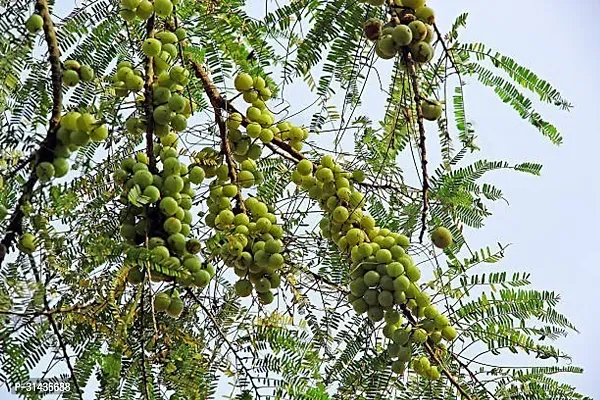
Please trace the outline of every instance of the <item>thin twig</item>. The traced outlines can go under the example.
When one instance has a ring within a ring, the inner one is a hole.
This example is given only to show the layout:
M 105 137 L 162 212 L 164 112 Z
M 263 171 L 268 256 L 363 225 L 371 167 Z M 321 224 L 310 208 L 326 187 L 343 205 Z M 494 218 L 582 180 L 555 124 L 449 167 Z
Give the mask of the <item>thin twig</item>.
M 245 365 L 244 361 L 242 359 L 238 354 L 236 350 L 231 342 L 221 328 L 217 320 L 210 311 L 195 295 L 192 291 L 188 289 L 187 292 L 194 300 L 209 318 L 217 331 L 222 338 L 228 346 L 230 350 L 242 368 L 245 372 L 249 380 L 252 385 L 258 399 L 260 396 L 259 389 L 256 385 L 250 372 Z
M 418 77 L 416 73 L 414 61 L 410 53 L 406 50 L 404 57 L 407 63 L 408 71 L 414 94 L 414 98 L 417 115 L 417 122 L 419 130 L 419 146 L 421 154 L 422 184 L 422 197 L 423 205 L 421 221 L 422 225 L 421 231 L 419 237 L 419 242 L 423 244 L 423 239 L 427 226 L 427 216 L 429 209 L 429 201 L 428 194 L 430 187 L 427 165 L 426 135 L 422 110 L 421 101 L 422 99 L 419 93 Z
M 45 314 L 57 339 L 60 348 L 68 368 L 75 389 L 80 399 L 83 399 L 83 394 L 77 380 L 74 368 L 69 357 L 66 346 L 53 314 L 49 313 L 50 308 L 46 292 L 46 287 L 43 287 L 42 289 Z M 42 282 L 40 272 L 37 267 L 37 265 L 33 256 L 29 254 L 29 261 L 33 269 L 35 279 L 37 284 L 41 286 Z

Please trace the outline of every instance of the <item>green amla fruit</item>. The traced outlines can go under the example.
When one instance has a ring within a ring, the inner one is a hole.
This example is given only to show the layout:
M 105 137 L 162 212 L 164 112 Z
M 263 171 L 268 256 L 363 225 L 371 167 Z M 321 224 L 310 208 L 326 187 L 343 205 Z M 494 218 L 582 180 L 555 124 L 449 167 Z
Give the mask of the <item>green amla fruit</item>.
M 422 40 L 428 43 L 432 43 L 434 38 L 435 33 L 432 25 L 427 25 L 427 34 L 425 38 Z
M 36 175 L 41 182 L 46 182 L 53 178 L 55 175 L 55 169 L 53 164 L 49 162 L 41 162 L 36 168 Z
M 41 16 L 37 14 L 32 14 L 26 22 L 25 25 L 26 29 L 31 33 L 35 33 L 42 29 L 43 25 L 43 20 Z
M 382 21 L 376 18 L 371 18 L 366 21 L 363 26 L 363 30 L 367 39 L 374 41 L 378 39 L 381 33 Z
M 396 54 L 396 49 L 394 45 L 394 41 L 392 35 L 387 35 L 380 38 L 377 42 L 376 46 L 380 53 L 385 56 L 381 58 L 393 58 Z
M 155 297 L 153 302 L 155 311 L 159 312 L 163 312 L 167 310 L 170 306 L 171 300 L 170 296 L 166 293 L 160 293 L 155 296 Z
M 96 121 L 95 117 L 91 114 L 87 113 L 83 113 L 77 120 L 76 125 L 77 123 L 77 129 L 81 131 L 88 132 L 89 132 L 93 129 L 96 122 Z
M 5 219 L 8 214 L 8 212 L 7 208 L 3 205 L 0 204 L 0 221 L 4 219 Z
M 425 119 L 430 121 L 434 121 L 440 118 L 442 114 L 443 110 L 441 105 L 438 101 L 432 100 L 427 100 L 422 102 L 422 114 Z
M 64 62 L 64 68 L 67 70 L 76 70 L 76 71 L 80 70 L 81 66 L 81 65 L 78 61 L 70 59 Z
M 172 14 L 173 8 L 173 3 L 169 0 L 155 0 L 154 4 L 154 8 L 156 15 L 162 18 L 165 18 Z
M 88 82 L 94 79 L 94 71 L 90 66 L 86 65 L 82 65 L 80 69 L 79 70 L 79 75 L 82 81 L 84 82 Z
M 174 318 L 178 318 L 181 314 L 183 310 L 184 306 L 183 301 L 178 297 L 173 297 L 171 298 L 171 302 L 169 305 L 167 309 L 167 313 L 170 317 Z
M 55 158 L 52 164 L 54 168 L 55 172 L 54 176 L 58 178 L 65 176 L 68 173 L 69 169 L 69 163 L 67 159 L 63 158 Z
M 21 250 L 27 254 L 32 254 L 35 250 L 36 249 L 35 238 L 32 234 L 28 233 L 24 233 L 26 234 L 21 235 L 19 241 L 19 246 Z
M 451 326 L 447 326 L 443 328 L 441 332 L 444 339 L 448 341 L 453 341 L 458 335 L 454 327 Z
M 175 33 L 168 31 L 161 31 L 156 34 L 156 36 L 162 43 L 163 44 L 171 44 L 175 43 L 179 40 L 178 39 Z
M 152 38 L 147 38 L 144 42 L 142 46 L 142 50 L 146 56 L 152 57 L 156 56 L 160 53 L 161 49 L 162 46 L 160 41 L 156 39 Z
M 444 249 L 451 245 L 453 240 L 451 232 L 447 228 L 443 227 L 437 227 L 432 234 L 432 241 L 436 247 Z
M 408 26 L 409 27 L 412 33 L 412 39 L 415 41 L 419 41 L 424 39 L 427 35 L 427 29 L 426 24 L 419 20 L 411 22 Z
M 435 22 L 435 13 L 433 9 L 429 7 L 424 6 L 419 8 L 415 10 L 415 16 L 420 20 L 428 24 L 434 24 Z
M 143 20 L 147 20 L 151 16 L 154 11 L 154 7 L 152 3 L 148 0 L 142 0 L 138 6 L 135 11 L 137 17 Z
M 251 89 L 253 85 L 254 81 L 252 77 L 249 74 L 245 73 L 239 73 L 234 80 L 234 85 L 236 89 L 237 90 L 241 92 L 247 91 Z
M 415 61 L 419 63 L 424 63 L 429 62 L 433 58 L 434 52 L 433 48 L 428 42 L 420 41 L 411 46 L 411 53 Z
M 64 70 L 63 73 L 62 79 L 64 84 L 69 87 L 75 86 L 79 82 L 80 78 L 78 72 L 73 70 Z
M 177 37 L 177 39 L 181 41 L 182 40 L 186 38 L 187 34 L 186 30 L 184 28 L 180 27 L 179 27 L 174 32 Z
M 121 0 L 121 4 L 124 9 L 131 10 L 135 10 L 138 6 L 141 0 Z
M 121 9 L 123 10 L 120 10 L 119 14 L 125 21 L 130 22 L 134 21 L 136 17 L 136 13 L 134 11 L 125 9 Z
M 90 133 L 90 139 L 95 142 L 99 142 L 107 138 L 108 134 L 108 128 L 103 123 L 102 125 L 95 127 Z
M 413 9 L 414 10 L 418 9 L 424 6 L 426 2 L 426 0 L 402 0 L 402 3 L 404 7 L 408 7 Z
M 413 35 L 412 31 L 408 26 L 404 25 L 397 25 L 393 30 L 391 34 L 392 37 L 396 46 L 406 46 L 411 43 L 413 39 Z

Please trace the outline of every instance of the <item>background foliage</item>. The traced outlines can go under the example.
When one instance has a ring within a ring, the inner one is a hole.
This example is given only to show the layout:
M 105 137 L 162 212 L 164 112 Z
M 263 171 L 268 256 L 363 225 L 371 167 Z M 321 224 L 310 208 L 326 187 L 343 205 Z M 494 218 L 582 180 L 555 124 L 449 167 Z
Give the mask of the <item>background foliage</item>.
M 64 107 L 102 110 L 112 129 L 107 143 L 88 147 L 79 153 L 72 175 L 52 185 L 38 185 L 23 222 L 26 229 L 37 229 L 35 216 L 47 217 L 42 249 L 31 257 L 15 251 L 0 268 L 0 382 L 11 388 L 36 376 L 66 378 L 75 383 L 64 398 L 80 398 L 84 388 L 96 398 L 165 398 L 175 391 L 185 398 L 225 397 L 259 398 L 271 395 L 281 398 L 458 398 L 455 385 L 460 385 L 474 398 L 523 399 L 586 398 L 556 377 L 562 373 L 582 373 L 553 342 L 576 328 L 557 310 L 558 294 L 532 289 L 528 272 L 508 274 L 498 266 L 509 246 L 502 244 L 472 250 L 462 235 L 463 227 L 481 228 L 489 215 L 489 203 L 504 200 L 501 189 L 485 182 L 488 172 L 507 169 L 539 176 L 542 166 L 526 161 L 514 165 L 502 160 L 462 161 L 478 151 L 477 138 L 465 110 L 463 79 L 480 82 L 554 144 L 562 143 L 562 133 L 535 110 L 539 101 L 567 110 L 571 107 L 556 89 L 519 63 L 478 43 L 461 43 L 459 34 L 467 24 L 467 14 L 458 16 L 451 31 L 435 44 L 440 57 L 418 70 L 422 91 L 446 101 L 446 118 L 427 126 L 428 141 L 439 140 L 443 164 L 430 167 L 430 210 L 427 226 L 447 225 L 457 244 L 439 255 L 426 239 L 420 244 L 422 187 L 406 183 L 410 172 L 400 170 L 396 161 L 402 157 L 419 157 L 418 133 L 410 112 L 413 102 L 406 74 L 395 67 L 387 77 L 378 74 L 379 62 L 362 33 L 363 20 L 381 13 L 377 8 L 350 1 L 299 1 L 268 6 L 259 19 L 246 13 L 250 5 L 240 1 L 182 1 L 176 10 L 180 23 L 188 29 L 193 57 L 209 69 L 211 78 L 225 97 L 233 96 L 231 78 L 240 70 L 269 75 L 278 91 L 282 119 L 291 118 L 310 127 L 312 143 L 303 153 L 311 159 L 333 152 L 350 167 L 366 171 L 369 209 L 380 225 L 412 236 L 411 252 L 422 268 L 434 272 L 429 288 L 461 333 L 442 361 L 455 380 L 425 381 L 409 371 L 400 379 L 392 375 L 385 358 L 383 340 L 371 322 L 355 315 L 346 302 L 347 264 L 316 232 L 315 207 L 284 182 L 294 163 L 273 153 L 259 163 L 266 179 L 256 193 L 285 217 L 291 264 L 273 307 L 240 300 L 232 292 L 230 273 L 222 267 L 210 287 L 186 298 L 187 309 L 178 321 L 152 314 L 147 300 L 156 287 L 136 288 L 125 286 L 115 189 L 108 180 L 118 161 L 143 146 L 142 139 L 123 132 L 129 109 L 109 95 L 109 77 L 64 92 Z M 0 203 L 14 211 L 29 173 L 27 159 L 43 141 L 52 105 L 52 88 L 43 39 L 27 34 L 22 25 L 33 9 L 32 2 L 17 0 L 0 7 L 1 55 L 0 140 L 3 182 Z M 143 25 L 126 29 L 117 13 L 119 5 L 112 0 L 84 1 L 65 18 L 55 20 L 62 55 L 92 65 L 100 78 L 113 74 L 117 59 L 132 58 L 132 43 L 143 36 Z M 218 148 L 219 139 L 201 81 L 193 79 L 188 91 L 199 107 L 185 137 L 190 153 L 210 144 Z M 366 87 L 378 85 L 387 99 L 386 116 L 379 122 L 362 113 L 361 96 Z M 530 355 L 527 368 L 496 365 L 493 355 L 510 352 Z M 311 92 L 310 107 L 301 108 L 285 86 L 301 80 Z M 198 236 L 208 238 L 210 230 L 199 222 L 193 229 Z M 206 193 L 199 192 L 195 202 L 201 214 Z M 39 393 L 22 393 L 23 398 L 40 398 Z M 162 339 L 155 342 L 153 329 L 160 331 Z M 4 235 L 7 220 L 0 223 Z

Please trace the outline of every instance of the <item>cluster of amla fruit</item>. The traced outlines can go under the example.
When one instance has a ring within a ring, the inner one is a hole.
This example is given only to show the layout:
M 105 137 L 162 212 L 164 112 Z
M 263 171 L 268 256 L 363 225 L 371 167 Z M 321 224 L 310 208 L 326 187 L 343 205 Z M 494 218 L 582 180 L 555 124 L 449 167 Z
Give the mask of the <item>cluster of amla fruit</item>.
M 434 38 L 434 30 L 432 25 L 435 21 L 435 15 L 432 8 L 425 6 L 425 0 L 394 0 L 392 19 L 384 25 L 380 19 L 368 19 L 364 25 L 364 31 L 367 38 L 375 42 L 375 51 L 378 56 L 384 59 L 390 59 L 408 49 L 414 61 L 418 63 L 427 63 L 434 57 L 434 50 L 431 44 Z
M 239 200 L 238 191 L 242 181 L 242 172 L 255 173 L 256 166 L 252 160 L 247 160 L 242 163 L 244 167 L 238 176 L 237 184 L 232 183 L 226 171 L 227 166 L 223 165 L 218 168 L 216 178 L 210 185 L 210 196 L 207 202 L 209 210 L 205 220 L 207 224 L 223 234 L 225 239 L 220 251 L 221 256 L 227 266 L 231 267 L 239 278 L 234 287 L 237 294 L 242 297 L 247 297 L 251 295 L 254 289 L 260 302 L 264 304 L 270 304 L 274 299 L 273 289 L 278 289 L 281 279 L 279 271 L 284 264 L 284 258 L 283 254 L 284 246 L 282 241 L 283 231 L 271 209 L 266 204 L 255 197 L 249 197 L 243 201 L 243 207 L 239 204 L 235 205 L 231 203 Z
M 191 102 L 183 96 L 184 87 L 189 81 L 189 71 L 181 66 L 172 66 L 157 55 L 170 53 L 163 49 L 168 45 L 176 49 L 174 44 L 180 40 L 174 32 L 160 31 L 152 38 L 147 39 L 142 46 L 143 53 L 152 60 L 155 74 L 151 90 L 143 93 L 136 101 L 141 117 L 131 116 L 126 123 L 126 129 L 131 132 L 151 129 L 160 142 L 153 142 L 153 163 L 148 154 L 140 153 L 123 161 L 120 169 L 115 172 L 114 179 L 122 188 L 121 202 L 130 206 L 122 212 L 121 235 L 132 244 L 125 261 L 129 266 L 128 281 L 133 284 L 141 283 L 146 272 L 150 269 L 150 279 L 155 282 L 163 281 L 175 283 L 183 287 L 205 287 L 214 275 L 215 271 L 212 265 L 201 260 L 198 255 L 201 249 L 200 241 L 189 236 L 193 217 L 190 210 L 195 193 L 192 185 L 201 184 L 205 177 L 204 169 L 192 163 L 188 165 L 180 161 L 178 148 L 179 140 L 178 132 L 185 130 L 191 111 Z M 123 96 L 141 90 L 145 83 L 142 72 L 133 70 L 131 62 L 120 62 L 117 68 L 116 80 L 122 91 L 115 94 Z M 163 294 L 155 296 L 155 310 L 166 311 L 170 316 L 177 317 L 184 310 L 178 294 L 172 291 L 168 305 Z M 152 93 L 150 111 L 145 106 L 148 92 Z M 178 34 L 185 36 L 185 31 L 179 29 Z M 154 5 L 158 16 L 158 1 Z M 140 197 L 145 198 L 145 204 L 141 204 Z
M 106 139 L 108 135 L 108 129 L 106 125 L 100 121 L 99 122 L 93 114 L 87 112 L 81 113 L 77 111 L 70 111 L 61 117 L 60 123 L 56 133 L 57 139 L 56 145 L 53 151 L 53 159 L 41 162 L 36 166 L 36 174 L 38 179 L 43 182 L 49 181 L 53 178 L 59 178 L 64 176 L 68 173 L 70 166 L 68 159 L 73 151 L 77 150 L 81 147 L 88 145 L 91 141 L 96 142 L 100 142 Z
M 152 1 L 148 0 L 121 0 L 120 3 L 121 8 L 120 11 L 120 16 L 128 22 L 131 22 L 138 18 L 142 20 L 148 20 L 154 12 L 159 17 L 164 18 L 169 17 L 172 13 L 175 5 L 179 4 L 180 0 L 156 0 Z
M 269 143 L 275 138 L 288 142 L 291 147 L 299 152 L 303 147 L 303 141 L 308 138 L 308 132 L 307 128 L 295 126 L 289 122 L 283 121 L 276 124 L 273 113 L 268 109 L 265 102 L 269 100 L 272 95 L 271 91 L 267 86 L 266 82 L 261 76 L 253 77 L 246 73 L 240 73 L 234 80 L 234 86 L 242 95 L 244 101 L 250 104 L 246 111 L 246 117 L 249 122 L 246 127 L 247 140 L 259 140 L 263 143 Z M 229 116 L 227 123 L 230 131 L 230 135 L 235 139 L 237 130 L 242 121 L 242 116 L 236 113 L 234 113 Z M 236 139 L 234 145 L 237 149 Z
M 121 236 L 133 245 L 139 245 L 149 249 L 149 260 L 151 268 L 151 280 L 157 282 L 164 281 L 169 282 L 174 281 L 185 287 L 191 286 L 202 287 L 206 286 L 214 274 L 214 268 L 209 264 L 202 262 L 197 255 L 202 247 L 200 241 L 190 237 L 190 227 L 193 217 L 191 211 L 194 191 L 190 185 L 201 183 L 205 175 L 199 167 L 192 165 L 191 169 L 179 160 L 176 147 L 163 147 L 160 151 L 159 159 L 163 170 L 159 173 L 153 174 L 149 170 L 147 154 L 138 153 L 135 158 L 127 158 L 121 164 L 121 168 L 114 173 L 115 182 L 121 184 L 123 189 L 121 201 L 130 206 L 121 213 Z M 133 284 L 142 282 L 145 272 L 144 263 L 134 258 L 138 253 L 134 251 L 128 256 L 127 263 L 134 266 L 129 270 L 128 281 Z M 140 206 L 139 201 L 129 201 L 138 197 L 130 194 L 132 190 L 143 195 L 148 203 L 144 206 Z
M 153 83 L 153 89 L 157 90 L 154 101 L 165 106 L 156 110 L 157 116 L 168 123 L 171 118 L 175 118 L 175 124 L 185 130 L 185 118 L 171 116 L 171 112 L 175 107 L 178 113 L 189 107 L 185 102 L 185 98 L 181 96 L 173 100 L 170 108 L 165 105 L 170 98 L 171 91 L 182 93 L 185 85 L 189 83 L 189 71 L 183 67 L 178 65 L 172 66 L 178 55 L 177 43 L 186 37 L 186 31 L 182 28 L 178 28 L 175 32 L 167 31 L 156 32 L 155 37 L 146 39 L 142 46 L 142 50 L 145 55 L 152 58 L 154 71 L 157 75 L 157 83 Z M 133 92 L 138 92 L 144 89 L 144 73 L 139 69 L 134 69 L 132 63 L 123 60 L 117 66 L 117 70 L 113 77 L 113 86 L 117 97 L 125 97 Z
M 393 359 L 392 370 L 400 374 L 413 356 L 414 346 L 428 342 L 433 345 L 439 345 L 442 339 L 453 340 L 458 335 L 447 319 L 431 304 L 429 295 L 421 291 L 417 284 L 422 274 L 406 251 L 410 244 L 408 236 L 377 227 L 374 218 L 364 214 L 364 195 L 353 186 L 364 180 L 364 173 L 359 170 L 350 173 L 346 171 L 330 156 L 324 156 L 315 170 L 309 159 L 300 161 L 292 175 L 292 181 L 307 192 L 310 198 L 318 201 L 320 206 L 326 213 L 319 224 L 323 237 L 331 239 L 352 263 L 348 299 L 357 313 L 366 313 L 369 319 L 374 322 L 385 320 L 384 335 L 389 339 L 388 354 Z M 405 324 L 396 308 L 400 305 L 411 311 L 417 319 L 424 319 L 415 325 Z M 439 378 L 438 368 L 429 366 L 414 370 L 431 379 Z
M 65 86 L 70 87 L 77 85 L 80 81 L 85 82 L 89 82 L 94 79 L 94 71 L 89 65 L 81 64 L 75 60 L 66 60 L 63 65 L 62 79 Z

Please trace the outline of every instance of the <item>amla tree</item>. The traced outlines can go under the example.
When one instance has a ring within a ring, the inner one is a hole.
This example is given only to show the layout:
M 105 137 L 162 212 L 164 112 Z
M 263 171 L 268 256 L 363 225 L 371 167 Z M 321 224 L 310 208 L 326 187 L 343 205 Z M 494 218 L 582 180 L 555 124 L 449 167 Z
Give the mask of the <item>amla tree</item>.
M 40 398 L 43 388 L 26 386 L 28 379 L 41 377 L 61 386 L 65 398 L 145 398 L 198 399 L 226 396 L 228 382 L 237 398 L 443 398 L 447 399 L 584 398 L 550 375 L 581 370 L 559 364 L 567 356 L 548 343 L 575 328 L 556 310 L 557 294 L 522 288 L 529 284 L 529 274 L 477 273 L 483 265 L 500 261 L 506 248 L 471 250 L 462 234 L 464 227 L 478 228 L 489 214 L 485 203 L 503 198 L 499 188 L 478 182 L 486 172 L 505 168 L 539 175 L 539 164 L 483 160 L 461 166 L 463 155 L 477 150 L 475 135 L 465 116 L 462 86 L 467 75 L 490 87 L 554 143 L 562 141 L 559 132 L 533 109 L 525 91 L 563 108 L 571 107 L 551 86 L 517 63 L 478 44 L 462 44 L 456 39 L 467 15 L 460 16 L 446 36 L 436 26 L 435 4 L 409 0 L 362 2 L 301 0 L 271 8 L 259 19 L 247 15 L 244 1 L 100 0 L 86 2 L 62 19 L 54 17 L 47 1 L 19 1 L 2 10 L 3 51 L 1 223 L 1 381 L 24 398 Z M 363 88 L 378 84 L 371 74 L 377 67 L 390 72 L 378 80 L 387 97 L 383 119 L 376 122 L 364 114 Z M 504 349 L 555 361 L 525 369 L 489 366 Z M 418 187 L 396 165 L 412 152 L 417 155 Z M 431 168 L 427 149 L 436 139 L 441 146 L 441 165 Z M 297 96 L 308 87 L 315 103 L 301 110 Z

